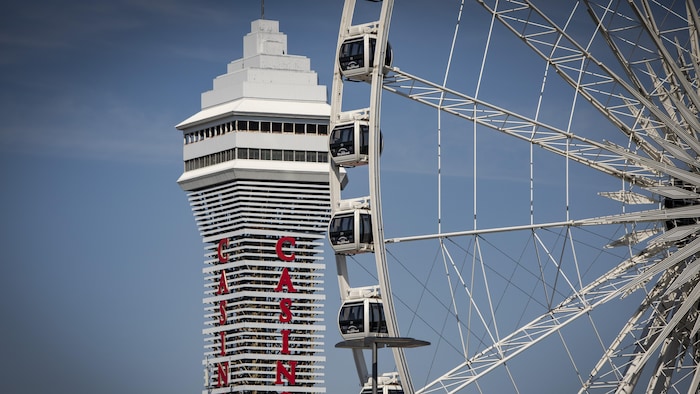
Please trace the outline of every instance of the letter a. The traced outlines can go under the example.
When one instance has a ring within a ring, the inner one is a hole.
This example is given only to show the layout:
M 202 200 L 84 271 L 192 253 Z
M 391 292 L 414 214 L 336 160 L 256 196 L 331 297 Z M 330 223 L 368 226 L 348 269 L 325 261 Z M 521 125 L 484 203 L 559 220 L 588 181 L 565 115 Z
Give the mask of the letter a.
M 219 295 L 223 294 L 227 294 L 229 291 L 227 284 L 226 274 L 225 270 L 221 270 L 220 272 L 220 276 L 219 280 L 218 289 L 216 294 Z
M 287 267 L 284 267 L 280 276 L 279 282 L 275 289 L 276 292 L 281 292 L 285 285 L 287 288 L 287 292 L 294 293 L 298 291 L 294 287 L 290 276 Z

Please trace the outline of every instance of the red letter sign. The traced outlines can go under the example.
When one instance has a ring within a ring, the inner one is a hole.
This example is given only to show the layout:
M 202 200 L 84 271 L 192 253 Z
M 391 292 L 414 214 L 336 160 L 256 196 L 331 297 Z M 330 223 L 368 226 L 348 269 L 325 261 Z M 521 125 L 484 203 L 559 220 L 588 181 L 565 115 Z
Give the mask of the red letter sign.
M 229 376 L 228 375 L 228 367 L 229 363 L 228 362 L 218 363 L 218 368 L 217 372 L 218 378 L 218 382 L 217 387 L 221 387 L 224 385 L 228 385 L 228 380 Z
M 225 331 L 221 331 L 219 332 L 220 336 L 220 355 L 223 356 L 227 353 L 225 351 L 226 345 L 226 333 Z
M 285 243 L 289 243 L 292 247 L 296 245 L 296 241 L 294 237 L 281 237 L 278 241 L 276 245 L 276 249 L 277 255 L 280 260 L 289 262 L 295 260 L 295 255 L 293 252 L 289 255 L 284 254 L 282 248 Z
M 283 345 L 281 353 L 284 354 L 290 354 L 289 347 L 289 340 L 290 330 L 288 329 L 285 329 L 281 330 L 282 335 L 282 339 Z
M 276 293 L 282 291 L 285 286 L 287 287 L 287 292 L 291 292 L 292 293 L 297 292 L 297 291 L 294 287 L 289 274 L 287 267 L 284 267 L 279 279 L 278 284 L 275 289 Z
M 292 311 L 291 313 L 292 300 L 288 298 L 285 298 L 280 301 L 280 308 L 281 312 L 279 317 L 279 321 L 285 323 L 290 322 L 292 319 Z
M 217 254 L 218 260 L 220 263 L 224 263 L 228 261 L 228 254 L 224 256 L 222 253 L 223 249 L 228 246 L 228 238 L 225 238 L 220 240 L 217 249 Z
M 216 293 L 217 295 L 226 294 L 229 292 L 228 286 L 227 285 L 226 274 L 225 270 L 221 270 L 220 273 L 220 277 L 219 282 L 218 289 Z
M 219 325 L 223 325 L 226 324 L 227 320 L 226 311 L 226 307 L 227 303 L 226 300 L 221 300 L 219 303 L 219 308 L 220 314 L 219 321 Z
M 295 385 L 296 367 L 297 361 L 288 361 L 291 367 L 291 371 L 289 371 L 283 366 L 282 362 L 278 360 L 277 362 L 276 375 L 276 379 L 275 384 L 282 384 L 281 374 L 287 378 L 289 385 Z

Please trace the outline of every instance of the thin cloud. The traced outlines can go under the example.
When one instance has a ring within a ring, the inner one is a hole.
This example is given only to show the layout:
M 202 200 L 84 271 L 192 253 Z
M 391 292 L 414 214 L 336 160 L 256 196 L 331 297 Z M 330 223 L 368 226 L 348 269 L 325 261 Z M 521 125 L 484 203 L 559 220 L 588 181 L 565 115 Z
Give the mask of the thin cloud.
M 2 129 L 2 141 L 0 149 L 9 151 L 60 157 L 126 161 L 147 161 L 162 162 L 181 157 L 181 139 L 173 126 L 179 119 L 176 115 L 163 112 L 154 114 L 118 99 L 100 100 L 90 101 L 90 98 L 79 98 L 70 96 L 54 97 L 37 108 L 28 121 L 16 121 Z

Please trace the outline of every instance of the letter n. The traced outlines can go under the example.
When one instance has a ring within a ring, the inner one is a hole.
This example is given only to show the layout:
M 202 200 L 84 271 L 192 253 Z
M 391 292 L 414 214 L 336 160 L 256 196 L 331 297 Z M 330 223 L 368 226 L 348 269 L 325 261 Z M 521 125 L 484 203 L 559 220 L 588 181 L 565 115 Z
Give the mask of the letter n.
M 276 379 L 275 384 L 283 384 L 282 379 L 282 375 L 284 375 L 289 383 L 289 385 L 295 385 L 296 371 L 296 367 L 297 361 L 289 361 L 290 367 L 291 365 L 291 370 L 287 370 L 282 363 L 283 362 L 278 360 L 276 367 Z
M 220 363 L 218 364 L 217 369 L 218 380 L 217 387 L 221 387 L 227 385 L 228 385 L 229 374 L 229 363 L 227 360 L 226 362 Z

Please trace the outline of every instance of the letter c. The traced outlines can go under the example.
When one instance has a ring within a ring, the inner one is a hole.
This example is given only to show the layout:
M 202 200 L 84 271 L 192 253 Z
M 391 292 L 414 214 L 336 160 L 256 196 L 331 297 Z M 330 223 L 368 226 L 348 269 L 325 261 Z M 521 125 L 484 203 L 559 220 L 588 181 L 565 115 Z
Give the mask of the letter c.
M 228 254 L 224 255 L 222 254 L 222 250 L 226 247 L 228 247 L 229 242 L 228 238 L 224 238 L 219 241 L 219 243 L 217 249 L 217 254 L 218 260 L 220 263 L 224 263 L 228 261 Z
M 295 261 L 295 255 L 293 252 L 289 255 L 285 254 L 282 249 L 285 243 L 289 243 L 292 247 L 296 245 L 296 241 L 294 237 L 285 236 L 287 237 L 282 237 L 277 241 L 276 248 L 276 252 L 279 259 L 283 261 Z

